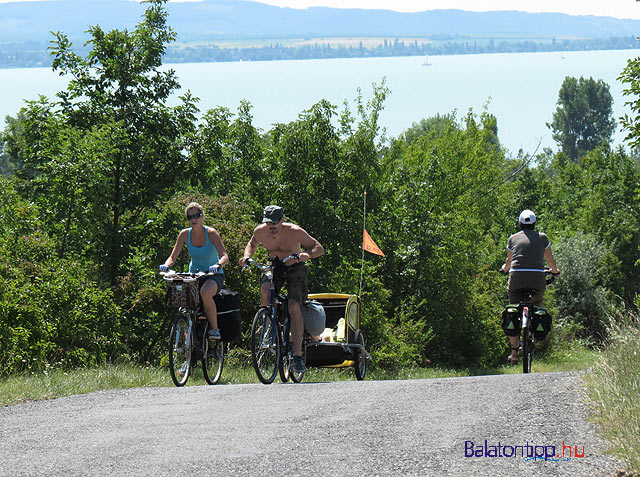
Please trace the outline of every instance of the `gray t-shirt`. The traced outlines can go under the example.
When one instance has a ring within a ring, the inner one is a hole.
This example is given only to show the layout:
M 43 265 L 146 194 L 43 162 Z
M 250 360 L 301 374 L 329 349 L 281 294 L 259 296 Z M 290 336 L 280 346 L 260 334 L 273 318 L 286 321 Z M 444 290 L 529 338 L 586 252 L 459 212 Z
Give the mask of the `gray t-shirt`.
M 507 249 L 512 252 L 512 261 L 510 271 L 544 271 L 544 252 L 546 248 L 550 246 L 549 240 L 545 234 L 530 229 L 526 229 L 510 236 L 508 240 Z

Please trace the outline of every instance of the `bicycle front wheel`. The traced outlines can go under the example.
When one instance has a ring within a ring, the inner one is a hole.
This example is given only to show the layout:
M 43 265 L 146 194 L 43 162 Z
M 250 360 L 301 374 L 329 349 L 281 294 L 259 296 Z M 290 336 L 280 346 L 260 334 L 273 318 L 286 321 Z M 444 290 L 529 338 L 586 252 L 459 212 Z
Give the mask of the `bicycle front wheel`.
M 253 321 L 251 335 L 251 354 L 253 367 L 260 381 L 264 384 L 268 384 L 272 383 L 278 372 L 280 357 L 280 350 L 279 335 L 277 331 L 275 320 L 268 309 L 262 308 L 255 315 Z
M 191 369 L 191 349 L 192 340 L 189 334 L 189 317 L 181 312 L 174 320 L 171 329 L 169 347 L 169 363 L 171 376 L 173 381 L 176 386 L 180 387 L 185 385 L 189 377 Z
M 224 342 L 220 340 L 209 342 L 206 355 L 202 361 L 202 370 L 205 379 L 209 385 L 214 385 L 218 383 L 222 373 L 224 361 L 224 350 L 225 346 Z

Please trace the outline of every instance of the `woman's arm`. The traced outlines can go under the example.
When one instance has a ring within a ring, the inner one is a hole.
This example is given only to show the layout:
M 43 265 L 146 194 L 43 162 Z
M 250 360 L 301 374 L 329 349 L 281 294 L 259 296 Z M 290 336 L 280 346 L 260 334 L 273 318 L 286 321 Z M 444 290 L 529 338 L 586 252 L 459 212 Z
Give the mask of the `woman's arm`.
M 559 269 L 558 271 L 557 266 L 553 255 L 550 246 L 549 246 L 545 249 L 544 256 L 544 257 L 547 262 L 551 268 L 551 272 L 554 274 L 559 274 Z
M 216 248 L 219 256 L 218 264 L 223 267 L 229 262 L 229 258 L 226 250 L 220 235 L 215 228 L 209 228 L 209 238 Z M 214 263 L 210 265 L 215 265 Z
M 183 229 L 179 234 L 177 238 L 173 249 L 169 257 L 165 260 L 165 265 L 170 268 L 174 265 L 182 250 L 186 242 L 186 239 L 188 235 L 188 229 Z
M 513 254 L 511 250 L 507 249 L 507 256 L 505 262 L 502 266 L 502 270 L 505 272 L 509 272 L 511 265 Z

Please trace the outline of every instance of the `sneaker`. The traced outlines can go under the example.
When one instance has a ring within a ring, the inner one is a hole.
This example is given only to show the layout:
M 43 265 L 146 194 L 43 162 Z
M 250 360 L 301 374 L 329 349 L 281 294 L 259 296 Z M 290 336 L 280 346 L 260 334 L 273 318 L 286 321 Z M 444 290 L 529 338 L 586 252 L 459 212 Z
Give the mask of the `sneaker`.
M 179 369 L 176 374 L 181 377 L 185 375 L 187 371 L 188 367 L 187 363 L 185 361 Z
M 306 371 L 304 359 L 300 356 L 293 356 L 293 364 L 292 366 L 293 372 L 298 373 L 303 373 Z
M 220 332 L 219 329 L 210 329 L 208 333 L 208 337 L 209 341 L 220 340 L 221 338 Z

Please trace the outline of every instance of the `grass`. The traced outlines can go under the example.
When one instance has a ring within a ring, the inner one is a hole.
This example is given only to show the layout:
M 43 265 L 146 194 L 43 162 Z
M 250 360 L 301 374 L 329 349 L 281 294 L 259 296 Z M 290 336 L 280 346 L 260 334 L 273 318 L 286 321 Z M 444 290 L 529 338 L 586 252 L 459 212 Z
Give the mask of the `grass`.
M 619 320 L 613 324 L 607 346 L 592 370 L 585 378 L 587 394 L 591 400 L 594 411 L 594 420 L 598 425 L 602 434 L 611 444 L 609 451 L 623 460 L 636 475 L 640 475 L 640 329 L 638 316 L 628 316 L 623 320 Z
M 70 370 L 52 369 L 39 373 L 25 373 L 0 379 L 0 406 L 7 406 L 35 400 L 50 399 L 71 395 L 110 389 L 122 389 L 140 387 L 154 387 L 173 386 L 168 370 L 160 367 L 142 367 L 129 364 L 120 364 L 101 367 Z M 475 375 L 502 374 L 513 374 L 522 372 L 520 366 L 505 366 L 494 368 L 450 368 L 437 366 L 424 368 L 405 368 L 397 370 L 389 370 L 368 368 L 366 380 L 413 379 L 427 379 L 443 377 L 457 377 Z M 583 370 L 594 364 L 598 358 L 597 352 L 580 348 L 570 352 L 544 357 L 534 362 L 534 372 Z M 247 356 L 232 356 L 226 359 L 220 385 L 251 383 L 258 382 L 252 367 L 246 364 Z M 334 369 L 310 368 L 305 377 L 305 381 L 320 382 L 355 379 L 352 368 Z M 189 379 L 187 386 L 207 385 L 198 368 Z

